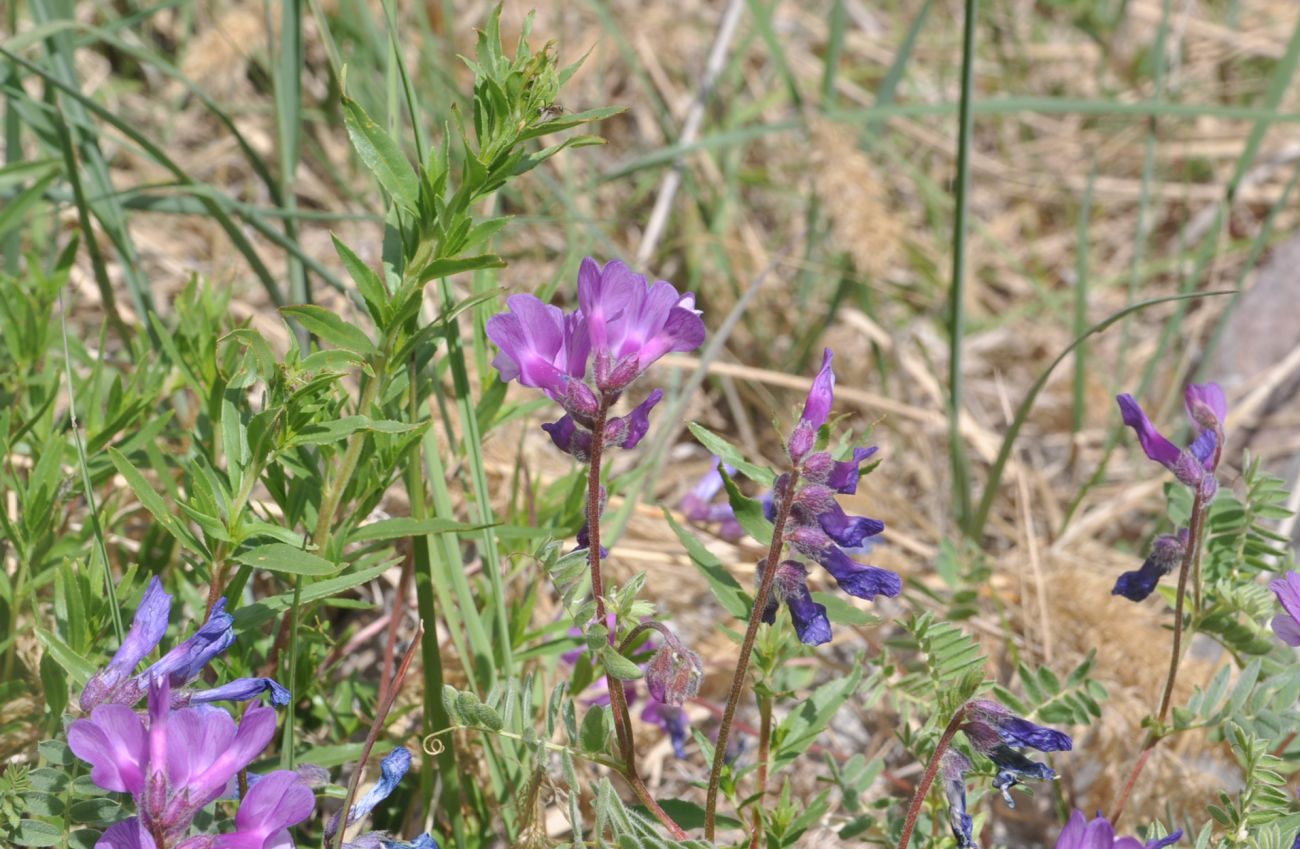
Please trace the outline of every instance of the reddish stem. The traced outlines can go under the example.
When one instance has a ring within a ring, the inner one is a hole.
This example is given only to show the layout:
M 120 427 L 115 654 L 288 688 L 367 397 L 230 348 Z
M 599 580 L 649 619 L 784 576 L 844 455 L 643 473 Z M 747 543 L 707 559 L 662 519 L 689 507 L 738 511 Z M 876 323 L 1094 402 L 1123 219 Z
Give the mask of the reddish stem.
M 705 818 L 705 838 L 713 841 L 716 830 L 716 811 L 718 791 L 729 733 L 743 687 L 753 646 L 774 581 L 777 564 L 783 547 L 785 526 L 789 518 L 799 477 L 799 470 L 792 471 L 785 489 L 785 496 L 779 499 L 779 506 L 773 528 L 772 539 L 764 563 L 762 575 L 738 658 L 727 701 L 719 729 L 707 792 Z
M 966 709 L 964 705 L 953 715 L 938 742 L 920 782 L 917 786 L 908 809 L 898 849 L 906 849 L 920 812 L 921 807 L 939 768 L 942 756 L 949 746 L 964 719 Z

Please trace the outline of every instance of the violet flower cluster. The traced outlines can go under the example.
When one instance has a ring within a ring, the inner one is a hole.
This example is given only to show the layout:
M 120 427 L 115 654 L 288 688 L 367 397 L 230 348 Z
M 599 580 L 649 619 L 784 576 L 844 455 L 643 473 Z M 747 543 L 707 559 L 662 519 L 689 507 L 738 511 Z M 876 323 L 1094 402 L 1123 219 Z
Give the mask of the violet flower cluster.
M 527 293 L 507 298 L 507 310 L 488 319 L 486 333 L 500 350 L 493 363 L 503 379 L 542 390 L 567 411 L 557 422 L 542 425 L 557 447 L 584 462 L 590 458 L 593 429 L 601 416 L 636 378 L 667 353 L 695 350 L 704 340 L 705 328 L 691 293 L 680 294 L 672 284 L 661 280 L 651 284 L 620 261 L 611 261 L 602 268 L 589 256 L 582 261 L 578 276 L 578 309 L 568 313 Z M 662 399 L 662 390 L 653 390 L 629 415 L 605 419 L 603 442 L 627 449 L 635 447 L 648 431 L 650 410 Z
M 1217 383 L 1190 384 L 1185 391 L 1185 407 L 1196 434 L 1187 448 L 1180 448 L 1158 431 L 1131 395 L 1123 394 L 1116 397 L 1124 423 L 1133 429 L 1145 454 L 1171 471 L 1179 481 L 1201 495 L 1202 502 L 1207 503 L 1217 491 L 1218 482 L 1215 476 L 1224 440 L 1223 424 L 1227 412 L 1226 397 Z M 1180 528 L 1174 534 L 1158 536 L 1149 555 L 1140 568 L 1120 574 L 1112 592 L 1135 602 L 1143 601 L 1153 592 L 1160 578 L 1172 571 L 1185 557 L 1189 540 L 1189 530 Z
M 226 651 L 234 640 L 233 619 L 225 610 L 225 598 L 218 599 L 202 628 L 138 674 L 134 672 L 143 659 L 162 641 L 169 621 L 172 599 L 155 575 L 147 586 L 128 632 L 118 650 L 105 668 L 91 677 L 80 696 L 80 708 L 87 713 L 102 704 L 136 705 L 145 694 L 151 681 L 166 677 L 172 689 L 172 706 L 220 701 L 244 701 L 268 692 L 274 706 L 288 704 L 289 692 L 272 679 L 263 677 L 240 678 L 208 690 L 179 689 L 195 680 L 208 663 Z
M 848 552 L 863 551 L 869 539 L 883 533 L 884 523 L 874 518 L 847 515 L 836 499 L 836 495 L 856 493 L 861 464 L 875 454 L 877 448 L 854 448 L 850 460 L 836 461 L 828 451 L 814 451 L 820 431 L 828 422 L 833 402 L 835 377 L 832 366 L 833 354 L 828 348 L 787 447 L 794 471 L 779 476 L 774 485 L 771 499 L 763 503 L 769 521 L 775 521 L 785 501 L 790 503 L 784 539 L 799 556 L 819 563 L 836 581 L 841 590 L 857 598 L 872 600 L 881 595 L 895 597 L 901 592 L 902 580 L 896 573 L 875 566 L 858 563 Z M 782 602 L 788 607 L 800 640 L 809 646 L 824 643 L 832 638 L 825 606 L 813 601 L 807 586 L 807 569 L 800 561 L 791 559 L 777 564 L 772 594 L 763 613 L 763 621 L 773 624 L 777 608 Z
M 104 790 L 131 794 L 138 814 L 109 827 L 96 843 L 96 849 L 282 849 L 293 846 L 287 829 L 309 816 L 314 806 L 314 794 L 299 772 L 277 771 L 259 777 L 240 804 L 232 833 L 186 836 L 196 814 L 213 801 L 232 792 L 236 776 L 264 751 L 275 732 L 276 718 L 272 707 L 251 706 L 237 723 L 227 711 L 209 702 L 250 698 L 262 692 L 271 692 L 273 704 L 287 704 L 289 692 L 269 679 L 241 679 L 206 691 L 172 690 L 190 683 L 211 659 L 229 647 L 233 639 L 230 617 L 219 602 L 202 628 L 136 677 L 133 670 L 161 640 L 167 628 L 171 600 L 156 577 L 148 585 L 124 642 L 106 668 L 92 676 L 79 700 L 90 716 L 71 723 L 67 741 L 74 754 L 91 765 L 91 781 Z M 142 695 L 147 696 L 147 711 L 141 715 L 132 708 Z
M 1009 790 L 1027 779 L 1055 780 L 1056 772 L 1044 763 L 1033 761 L 1016 748 L 1028 748 L 1043 752 L 1068 751 L 1072 749 L 1072 739 L 1062 732 L 1036 724 L 1016 715 L 999 703 L 983 698 L 969 701 L 962 710 L 964 720 L 959 727 L 975 751 L 990 760 L 998 771 L 993 783 L 1010 807 L 1016 806 Z M 950 825 L 961 849 L 971 849 L 977 845 L 971 832 L 972 822 L 966 810 L 965 789 L 965 774 L 972 767 L 968 758 L 950 749 L 944 753 L 940 765 L 949 806 Z
M 1286 644 L 1295 647 L 1300 647 L 1300 573 L 1289 572 L 1282 577 L 1271 582 L 1269 586 L 1276 596 L 1283 610 L 1272 619 L 1272 630 Z

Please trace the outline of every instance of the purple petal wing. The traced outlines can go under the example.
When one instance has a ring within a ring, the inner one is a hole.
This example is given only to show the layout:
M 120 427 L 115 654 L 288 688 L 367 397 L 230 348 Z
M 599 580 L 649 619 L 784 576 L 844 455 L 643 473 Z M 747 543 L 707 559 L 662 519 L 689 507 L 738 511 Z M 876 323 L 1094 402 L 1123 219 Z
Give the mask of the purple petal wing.
M 875 445 L 867 448 L 854 448 L 852 460 L 846 461 L 836 461 L 833 465 L 828 477 L 826 485 L 843 494 L 855 494 L 859 480 L 861 464 L 875 454 L 878 449 Z
M 130 817 L 108 827 L 95 844 L 95 849 L 156 849 L 156 844 L 152 836 L 141 825 L 138 817 Z
M 858 548 L 868 538 L 882 533 L 885 527 L 883 522 L 873 518 L 847 515 L 838 503 L 832 502 L 828 508 L 817 514 L 817 520 L 823 531 L 838 544 L 850 548 Z
M 139 794 L 144 790 L 145 770 L 148 760 L 148 745 L 144 725 L 139 716 L 127 706 L 118 704 L 107 704 L 95 707 L 89 719 L 79 719 L 71 724 L 68 734 L 68 744 L 76 756 L 92 765 L 91 778 L 96 785 L 106 790 Z
M 860 564 L 848 557 L 838 546 L 832 545 L 819 552 L 816 559 L 835 578 L 841 589 L 855 597 L 870 600 L 879 595 L 894 597 L 901 592 L 901 578 L 895 573 L 878 567 Z
M 1220 385 L 1214 382 L 1203 384 L 1189 384 L 1185 390 L 1185 404 L 1189 417 L 1196 421 L 1197 417 L 1194 411 L 1197 406 L 1203 406 L 1210 411 L 1221 426 L 1226 420 L 1227 408 L 1226 397 Z
M 1295 647 L 1300 647 L 1300 622 L 1298 622 L 1288 614 L 1284 612 L 1276 615 L 1271 622 L 1272 630 L 1286 644 Z
M 824 352 L 821 369 L 814 380 L 807 397 L 800 420 L 806 423 L 815 431 L 827 423 L 833 403 L 835 377 L 832 364 L 833 353 L 828 347 Z
M 1117 395 L 1117 402 L 1121 410 L 1124 423 L 1134 429 L 1143 450 L 1149 458 L 1171 468 L 1177 463 L 1181 452 L 1176 446 L 1158 432 L 1132 396 L 1127 394 Z

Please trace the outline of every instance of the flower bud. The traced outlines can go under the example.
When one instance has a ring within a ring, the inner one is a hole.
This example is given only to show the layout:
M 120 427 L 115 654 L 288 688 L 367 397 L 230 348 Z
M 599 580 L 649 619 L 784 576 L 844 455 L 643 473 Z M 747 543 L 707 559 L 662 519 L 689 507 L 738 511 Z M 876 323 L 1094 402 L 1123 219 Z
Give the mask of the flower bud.
M 686 648 L 679 642 L 673 641 L 658 650 L 646 667 L 646 682 L 651 695 L 656 700 L 678 708 L 688 699 L 697 695 L 703 676 L 703 667 L 699 655 Z

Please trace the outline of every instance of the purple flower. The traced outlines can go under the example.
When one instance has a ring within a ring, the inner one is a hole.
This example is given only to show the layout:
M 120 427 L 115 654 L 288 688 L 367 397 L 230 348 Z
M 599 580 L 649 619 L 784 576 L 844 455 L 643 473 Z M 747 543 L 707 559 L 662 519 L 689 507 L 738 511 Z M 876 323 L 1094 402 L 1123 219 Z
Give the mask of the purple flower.
M 297 771 L 279 770 L 260 777 L 249 789 L 236 814 L 234 832 L 217 835 L 202 835 L 182 842 L 176 849 L 291 849 L 294 845 L 287 829 L 309 817 L 315 806 L 314 794 L 302 781 Z
M 1112 595 L 1119 595 L 1137 603 L 1147 598 L 1155 588 L 1160 578 L 1172 571 L 1181 561 L 1185 555 L 1189 532 L 1185 529 L 1180 529 L 1175 535 L 1162 535 L 1155 540 L 1150 554 L 1138 570 L 1129 571 L 1120 575 L 1112 591 Z
M 544 426 L 557 447 L 584 462 L 590 458 L 590 430 L 598 413 L 614 402 L 626 387 L 667 352 L 695 350 L 704 339 L 705 329 L 690 293 L 682 295 L 667 281 L 648 282 L 618 261 L 610 261 L 602 270 L 590 256 L 582 261 L 578 277 L 579 309 L 569 314 L 530 295 L 514 295 L 507 299 L 507 310 L 488 319 L 486 332 L 501 351 L 492 363 L 504 380 L 518 380 L 522 385 L 542 389 L 569 414 L 556 423 Z M 626 417 L 609 419 L 605 440 L 624 448 L 633 448 L 648 431 L 650 410 L 663 395 L 658 390 Z M 594 385 L 587 384 L 589 362 Z
M 582 261 L 578 277 L 578 293 L 580 312 L 586 319 L 597 387 L 604 392 L 619 392 L 667 352 L 694 350 L 703 342 L 706 330 L 696 310 L 692 293 L 680 294 L 670 283 L 660 280 L 651 285 L 641 275 L 633 274 L 622 261 L 610 261 L 602 270 L 591 257 Z
M 152 834 L 163 834 L 169 842 L 183 835 L 197 811 L 223 794 L 234 776 L 260 754 L 273 736 L 276 723 L 274 709 L 255 707 L 248 709 L 238 726 L 226 711 L 208 706 L 170 709 L 169 682 L 164 677 L 149 686 L 148 723 L 124 704 L 103 704 L 94 708 L 89 719 L 77 719 L 69 728 L 68 743 L 75 755 L 92 765 L 91 780 L 105 790 L 131 793 L 136 803 L 143 827 Z
M 674 635 L 667 643 L 656 651 L 645 667 L 645 680 L 651 696 L 654 700 L 677 708 L 697 695 L 703 676 L 703 666 L 699 654 L 684 646 Z
M 951 831 L 957 842 L 958 849 L 978 849 L 972 833 L 974 821 L 967 811 L 966 802 L 966 773 L 972 768 L 972 764 L 966 756 L 956 749 L 950 748 L 944 752 L 940 762 L 940 771 L 943 781 L 943 786 L 948 805 L 948 812 Z
M 1131 395 L 1121 394 L 1117 398 L 1124 423 L 1133 428 L 1145 454 L 1174 473 L 1178 480 L 1188 486 L 1200 488 L 1207 499 L 1218 489 L 1214 473 L 1218 463 L 1223 435 L 1223 424 L 1226 417 L 1226 400 L 1222 390 L 1216 383 L 1188 385 L 1185 392 L 1185 402 L 1188 414 L 1196 427 L 1197 434 L 1187 449 L 1180 449 L 1158 431 Z
M 351 826 L 369 815 L 372 810 L 392 793 L 411 766 L 412 753 L 404 747 L 397 747 L 382 759 L 380 766 L 381 774 L 378 782 L 350 808 L 344 827 Z M 340 815 L 336 813 L 324 831 L 327 839 L 338 831 Z
M 730 475 L 735 474 L 735 468 L 720 462 L 719 458 L 713 457 L 714 467 L 702 477 L 682 499 L 680 506 L 689 521 L 703 523 L 721 523 L 717 533 L 723 540 L 736 541 L 744 536 L 744 531 L 735 517 L 734 511 L 727 501 L 713 503 L 713 499 L 722 491 L 724 484 L 719 465 Z
M 1270 588 L 1275 594 L 1284 611 L 1275 616 L 1272 622 L 1273 631 L 1286 644 L 1292 646 L 1300 646 L 1300 575 L 1295 572 L 1288 572 L 1285 576 L 1270 583 Z
M 397 747 L 381 761 L 381 774 L 379 782 L 349 809 L 345 828 L 362 820 L 382 801 L 390 795 L 410 768 L 412 757 L 411 751 L 403 747 Z M 385 833 L 372 831 L 359 836 L 354 840 L 343 844 L 344 849 L 439 849 L 436 840 L 426 832 L 409 843 L 395 839 Z M 324 830 L 327 842 L 339 829 L 340 814 L 336 814 Z
M 172 598 L 163 590 L 160 580 L 156 576 L 151 579 L 138 606 L 130 629 L 108 666 L 91 677 L 80 695 L 80 707 L 87 713 L 102 704 L 134 705 L 145 695 L 152 680 L 166 677 L 172 689 L 173 706 L 214 701 L 250 699 L 264 692 L 270 692 L 273 705 L 287 705 L 290 693 L 279 684 L 267 678 L 240 679 L 211 691 L 197 691 L 180 688 L 196 679 L 205 666 L 228 649 L 234 640 L 233 617 L 225 611 L 225 598 L 218 599 L 200 629 L 138 675 L 132 674 L 141 661 L 161 642 L 168 624 Z
M 833 401 L 835 377 L 832 367 L 833 354 L 830 349 L 825 349 L 821 368 L 810 389 L 799 421 L 796 425 L 788 443 L 788 449 L 791 459 L 796 465 L 803 461 L 814 446 L 818 431 L 828 420 Z
M 690 736 L 690 720 L 682 708 L 658 702 L 650 701 L 640 714 L 641 720 L 658 727 L 668 734 L 675 756 L 682 760 L 687 756 L 685 745 Z
M 1055 772 L 1045 764 L 1032 761 L 1012 746 L 1031 748 L 1046 752 L 1071 751 L 1072 741 L 1069 736 L 1055 730 L 1041 726 L 1019 717 L 998 703 L 982 699 L 968 702 L 965 708 L 967 720 L 960 727 L 975 750 L 991 760 L 998 769 L 994 784 L 1010 807 L 1015 807 L 1009 790 L 1027 778 L 1052 781 L 1057 777 Z
M 138 817 L 130 817 L 108 827 L 95 844 L 95 849 L 156 849 L 156 843 L 151 835 L 142 827 Z
M 1116 838 L 1112 824 L 1100 815 L 1089 822 L 1081 811 L 1075 810 L 1056 841 L 1055 849 L 1161 849 L 1178 841 L 1183 833 L 1180 828 L 1164 838 L 1150 840 L 1144 844 L 1135 837 Z
M 799 640 L 807 645 L 818 645 L 831 641 L 831 629 L 825 606 L 814 601 L 807 587 L 805 567 L 797 561 L 785 560 L 777 566 L 771 592 L 761 619 L 768 624 L 774 624 L 777 610 L 782 602 L 788 607 Z M 763 563 L 759 563 L 759 580 L 762 580 Z

